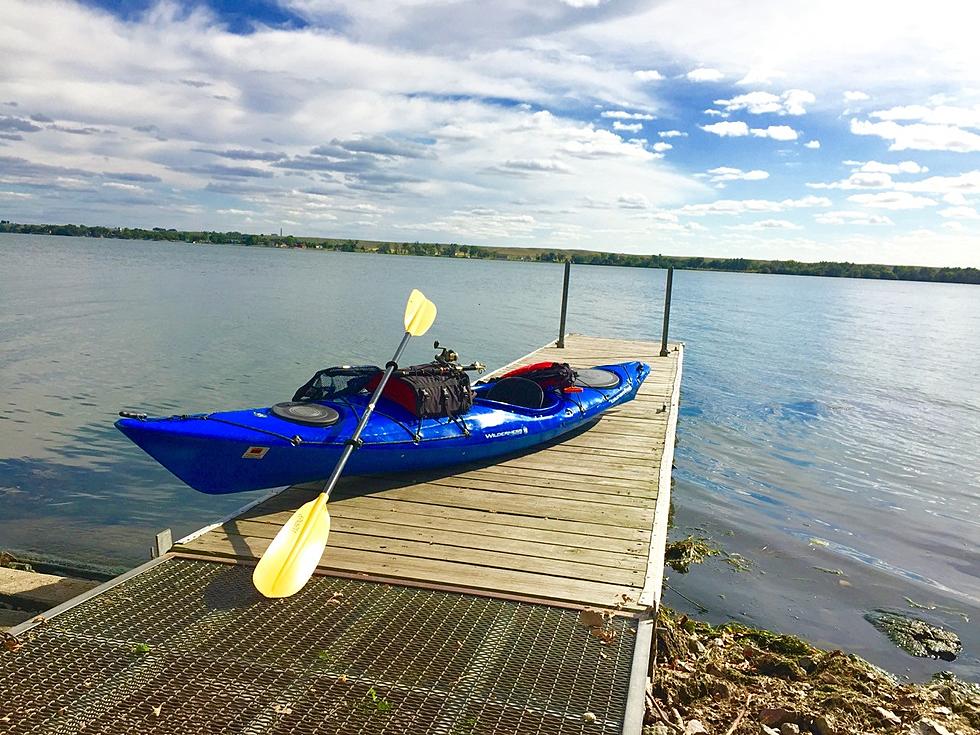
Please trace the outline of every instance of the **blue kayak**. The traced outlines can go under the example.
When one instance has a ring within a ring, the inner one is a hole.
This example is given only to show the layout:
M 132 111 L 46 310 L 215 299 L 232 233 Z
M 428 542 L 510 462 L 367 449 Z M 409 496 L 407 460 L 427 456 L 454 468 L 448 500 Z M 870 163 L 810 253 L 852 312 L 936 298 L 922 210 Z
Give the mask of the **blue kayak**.
M 398 472 L 484 461 L 525 450 L 552 441 L 593 421 L 608 409 L 632 399 L 651 369 L 642 362 L 628 362 L 581 370 L 574 387 L 559 389 L 545 387 L 529 401 L 525 395 L 528 381 L 516 376 L 473 386 L 472 406 L 462 415 L 420 419 L 383 394 L 345 468 L 345 474 L 358 475 Z M 368 402 L 368 392 L 364 391 L 332 400 L 286 403 L 264 408 L 155 418 L 124 412 L 115 427 L 184 482 L 202 493 L 220 494 L 291 485 L 324 479 L 331 473 Z

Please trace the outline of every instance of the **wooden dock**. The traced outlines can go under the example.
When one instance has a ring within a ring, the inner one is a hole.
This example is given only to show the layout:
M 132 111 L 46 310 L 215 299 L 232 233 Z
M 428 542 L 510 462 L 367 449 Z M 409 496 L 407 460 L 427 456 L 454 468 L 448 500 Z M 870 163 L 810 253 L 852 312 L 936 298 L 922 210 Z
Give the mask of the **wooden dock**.
M 333 530 L 317 571 L 502 597 L 578 607 L 590 606 L 639 612 L 658 602 L 662 577 L 670 471 L 683 350 L 674 344 L 668 357 L 660 357 L 659 343 L 568 335 L 563 349 L 544 347 L 501 369 L 552 359 L 580 368 L 631 360 L 648 362 L 652 369 L 634 401 L 613 409 L 588 429 L 549 447 L 485 466 L 435 472 L 345 479 L 335 490 L 329 505 Z M 320 492 L 320 484 L 294 486 L 231 519 L 189 537 L 172 549 L 177 553 L 247 562 L 255 562 L 294 510 Z

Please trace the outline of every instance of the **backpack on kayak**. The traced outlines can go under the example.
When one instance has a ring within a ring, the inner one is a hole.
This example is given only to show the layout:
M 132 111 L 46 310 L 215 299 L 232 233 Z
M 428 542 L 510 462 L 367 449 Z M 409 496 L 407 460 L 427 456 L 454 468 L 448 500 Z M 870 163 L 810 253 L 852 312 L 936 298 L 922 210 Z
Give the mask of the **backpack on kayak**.
M 574 385 L 577 375 L 568 363 L 548 362 L 540 362 L 515 369 L 503 374 L 499 379 L 518 377 L 536 382 L 542 389 L 552 388 L 561 391 Z
M 473 395 L 469 376 L 460 368 L 435 362 L 396 370 L 392 375 L 383 393 L 383 397 L 398 404 L 414 416 L 421 418 L 455 417 L 465 413 L 472 407 Z M 365 386 L 365 390 L 373 390 L 381 380 L 379 375 L 370 379 Z

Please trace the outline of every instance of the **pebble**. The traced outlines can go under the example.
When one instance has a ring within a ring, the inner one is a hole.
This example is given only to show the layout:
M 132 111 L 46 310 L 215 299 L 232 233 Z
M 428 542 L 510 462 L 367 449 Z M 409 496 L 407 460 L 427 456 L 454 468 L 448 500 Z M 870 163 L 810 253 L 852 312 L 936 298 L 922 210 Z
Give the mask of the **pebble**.
M 760 735 L 780 735 L 779 731 L 776 730 L 764 724 L 760 724 Z
M 939 723 L 929 719 L 924 718 L 917 723 L 917 732 L 921 735 L 953 735 L 949 730 Z
M 779 726 L 784 723 L 794 721 L 797 717 L 795 712 L 779 707 L 769 708 L 762 711 L 759 716 L 760 723 L 765 726 Z
M 901 724 L 901 719 L 891 711 L 877 705 L 874 709 L 886 724 L 892 727 L 899 727 Z
M 818 715 L 813 720 L 810 729 L 816 735 L 836 735 L 836 732 L 833 720 L 829 715 Z
M 798 725 L 794 723 L 783 723 L 780 729 L 780 735 L 800 735 L 800 730 Z
M 685 735 L 703 735 L 707 733 L 707 731 L 701 721 L 695 719 L 688 722 L 685 728 Z

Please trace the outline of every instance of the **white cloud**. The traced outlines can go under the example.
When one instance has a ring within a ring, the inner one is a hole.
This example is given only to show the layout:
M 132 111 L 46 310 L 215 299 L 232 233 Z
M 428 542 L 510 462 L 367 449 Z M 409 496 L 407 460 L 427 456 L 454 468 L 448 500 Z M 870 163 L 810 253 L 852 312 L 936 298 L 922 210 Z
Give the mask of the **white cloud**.
M 629 112 L 621 110 L 606 110 L 601 113 L 601 117 L 605 118 L 625 120 L 642 120 L 647 121 L 655 119 L 653 115 L 645 113 Z
M 717 215 L 735 215 L 756 212 L 780 212 L 789 209 L 828 207 L 832 205 L 831 200 L 825 197 L 807 196 L 800 199 L 786 199 L 779 201 L 754 199 L 744 200 L 716 200 L 710 203 L 685 205 L 676 210 L 679 214 L 691 216 Z
M 974 208 L 966 206 L 959 206 L 938 210 L 940 215 L 947 218 L 964 219 L 980 219 L 980 213 Z
M 869 100 L 871 96 L 864 92 L 855 90 L 851 91 L 845 91 L 843 94 L 843 100 L 848 103 Z
M 560 1 L 573 8 L 579 9 L 584 8 L 591 8 L 598 7 L 604 0 L 562 0 Z
M 750 231 L 767 230 L 792 230 L 801 229 L 801 226 L 786 220 L 774 219 L 767 219 L 754 222 L 730 226 L 729 229 Z
M 934 206 L 938 203 L 931 198 L 917 196 L 904 192 L 893 191 L 871 194 L 857 194 L 849 196 L 848 200 L 868 207 L 898 210 L 920 209 L 926 207 Z
M 714 104 L 722 107 L 728 113 L 744 110 L 754 114 L 802 115 L 806 113 L 806 105 L 814 103 L 816 99 L 815 95 L 805 90 L 791 89 L 779 95 L 763 91 L 755 91 L 736 96 L 730 99 L 715 99 Z
M 643 82 L 655 81 L 659 81 L 665 78 L 659 71 L 651 69 L 652 70 L 638 70 L 633 72 L 634 77 Z
M 891 219 L 884 215 L 852 210 L 842 210 L 840 211 L 832 211 L 816 215 L 814 218 L 817 223 L 835 225 L 894 225 Z
M 762 170 L 756 170 L 744 171 L 740 169 L 731 167 L 717 167 L 707 171 L 710 182 L 715 183 L 740 180 L 749 181 L 754 181 L 763 180 L 769 178 L 769 172 Z
M 954 194 L 962 197 L 966 194 L 975 195 L 980 193 L 980 170 L 974 170 L 953 176 L 934 176 L 912 182 L 902 182 L 895 187 L 901 190 L 949 195 Z M 960 205 L 963 201 L 949 202 Z
M 820 149 L 821 145 L 819 140 L 811 140 L 804 143 L 804 147 L 810 149 Z
M 617 199 L 617 205 L 622 208 L 629 209 L 650 209 L 651 203 L 647 197 L 642 194 L 636 193 L 620 195 Z
M 736 83 L 739 86 L 766 85 L 771 84 L 773 79 L 787 76 L 783 73 L 775 70 L 759 68 L 752 68 Z
M 893 164 L 879 162 L 873 160 L 859 164 L 858 170 L 863 172 L 884 173 L 895 175 L 902 174 L 917 174 L 927 172 L 928 168 L 924 167 L 914 161 L 908 160 Z M 852 162 L 853 165 L 858 165 L 860 162 Z
M 676 130 L 659 131 L 657 135 L 661 138 L 688 137 L 688 133 Z
M 883 173 L 879 173 L 858 171 L 853 173 L 847 178 L 840 181 L 828 183 L 807 183 L 807 187 L 818 189 L 846 189 L 887 188 L 891 188 L 894 183 L 890 175 Z
M 904 188 L 905 184 L 899 185 L 892 179 L 892 175 L 915 174 L 923 173 L 929 170 L 914 161 L 904 161 L 897 163 L 884 163 L 873 160 L 864 162 L 850 160 L 843 162 L 852 168 L 852 172 L 846 179 L 829 183 L 806 183 L 809 188 L 825 189 Z M 910 186 L 915 186 L 915 182 L 910 182 Z
M 708 67 L 700 67 L 688 72 L 685 76 L 689 81 L 698 82 L 716 82 L 721 81 L 724 77 L 723 73 L 716 69 Z
M 724 121 L 698 127 L 705 131 L 723 137 L 740 137 L 749 135 L 749 127 L 745 122 L 739 121 Z
M 900 106 L 870 113 L 871 117 L 881 120 L 902 121 L 915 121 L 932 125 L 943 125 L 972 128 L 980 128 L 980 105 L 969 107 L 959 107 L 941 104 L 932 106 L 916 105 Z
M 519 172 L 544 172 L 573 173 L 573 169 L 567 164 L 554 159 L 519 159 L 515 160 L 507 160 L 502 164 L 501 168 Z
M 850 125 L 851 132 L 856 135 L 873 135 L 892 141 L 889 150 L 897 151 L 910 149 L 921 150 L 940 150 L 964 153 L 980 151 L 980 135 L 950 125 L 931 125 L 918 123 L 904 126 L 892 121 L 875 122 L 852 119 Z
M 629 124 L 616 120 L 613 124 L 613 129 L 617 131 L 630 132 L 634 133 L 640 131 L 643 127 L 642 123 L 637 123 Z
M 797 131 L 788 126 L 777 126 L 771 125 L 766 128 L 755 128 L 751 129 L 751 134 L 756 137 L 767 137 L 779 141 L 787 141 L 796 140 L 799 135 Z
M 655 143 L 652 147 L 654 151 L 662 153 L 673 148 L 672 144 L 665 142 L 662 141 Z

